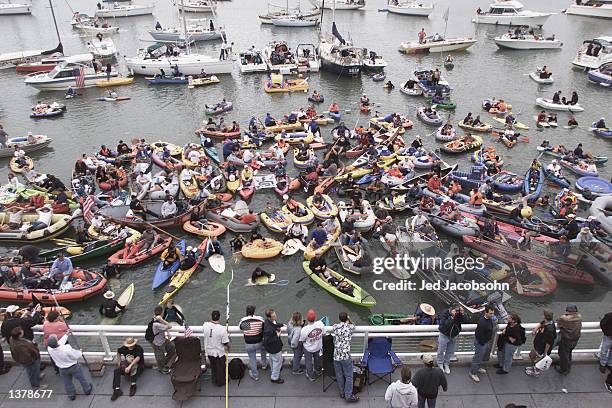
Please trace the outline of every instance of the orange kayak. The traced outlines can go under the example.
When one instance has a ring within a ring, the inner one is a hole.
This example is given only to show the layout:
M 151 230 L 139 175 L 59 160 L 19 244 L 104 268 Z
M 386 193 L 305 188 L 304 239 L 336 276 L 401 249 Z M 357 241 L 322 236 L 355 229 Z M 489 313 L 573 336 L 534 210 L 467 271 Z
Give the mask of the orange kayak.
M 131 267 L 144 262 L 165 250 L 170 244 L 173 238 L 166 237 L 159 241 L 148 251 L 141 250 L 144 246 L 144 241 L 140 240 L 132 245 L 127 245 L 113 254 L 108 259 L 111 264 L 118 265 L 125 267 Z

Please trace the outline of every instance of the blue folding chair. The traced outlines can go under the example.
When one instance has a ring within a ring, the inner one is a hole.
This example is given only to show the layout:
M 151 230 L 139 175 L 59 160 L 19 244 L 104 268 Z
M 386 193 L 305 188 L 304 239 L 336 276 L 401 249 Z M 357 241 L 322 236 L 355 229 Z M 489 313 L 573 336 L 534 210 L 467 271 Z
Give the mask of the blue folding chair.
M 368 342 L 368 347 L 363 356 L 361 362 L 361 366 L 366 369 L 366 373 L 368 384 L 368 386 L 381 379 L 389 384 L 391 383 L 391 376 L 397 367 L 401 367 L 402 363 L 398 356 L 391 350 L 392 342 L 390 338 L 384 338 L 383 337 L 370 339 Z M 370 373 L 376 377 L 375 381 L 369 382 Z M 388 376 L 388 380 L 384 377 Z

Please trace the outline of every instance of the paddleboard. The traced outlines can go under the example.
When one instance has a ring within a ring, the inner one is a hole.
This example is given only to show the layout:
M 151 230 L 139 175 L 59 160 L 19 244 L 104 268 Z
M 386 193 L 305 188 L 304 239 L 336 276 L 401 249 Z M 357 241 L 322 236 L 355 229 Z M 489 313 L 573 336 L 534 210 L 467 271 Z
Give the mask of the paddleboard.
M 247 286 L 259 286 L 273 284 L 275 283 L 276 278 L 274 274 L 270 274 L 272 275 L 268 278 L 267 276 L 263 276 L 259 277 L 254 283 L 250 278 L 248 279 L 247 280 Z
M 134 283 L 131 283 L 119 296 L 116 300 L 120 305 L 125 306 L 129 306 L 132 300 L 134 293 L 135 288 L 134 287 Z M 116 324 L 121 316 L 121 314 L 115 318 L 111 318 L 105 317 L 101 319 L 100 325 L 109 325 Z M 116 311 L 118 312 L 122 309 L 116 308 Z
M 513 123 L 514 128 L 522 130 L 528 130 L 529 128 L 530 127 L 520 122 L 514 122 L 514 125 Z M 496 117 L 494 119 L 500 123 L 504 124 L 506 123 L 504 118 L 500 118 Z
M 303 246 L 299 239 L 295 238 L 292 238 L 285 242 L 283 246 L 282 255 L 286 255 L 287 256 L 292 255 L 298 252 Z
M 208 260 L 211 267 L 216 273 L 220 274 L 224 272 L 225 270 L 225 259 L 223 255 L 217 254 L 213 254 Z
M 96 99 L 99 101 L 108 101 L 113 102 L 129 100 L 132 98 L 128 97 L 119 96 L 115 98 L 109 97 L 100 97 Z

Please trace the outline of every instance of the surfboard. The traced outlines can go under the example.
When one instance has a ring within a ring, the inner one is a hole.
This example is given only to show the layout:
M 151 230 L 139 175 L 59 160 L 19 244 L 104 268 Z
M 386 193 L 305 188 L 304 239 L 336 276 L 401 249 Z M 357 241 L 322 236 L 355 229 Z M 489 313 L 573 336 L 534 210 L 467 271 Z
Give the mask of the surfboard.
M 131 283 L 119 296 L 117 299 L 118 303 L 123 306 L 129 306 L 132 300 L 135 290 L 134 283 Z M 116 324 L 122 315 L 120 313 L 117 317 L 111 318 L 105 317 L 101 319 L 100 325 L 109 325 Z M 116 308 L 116 311 L 118 312 L 122 309 Z
M 300 240 L 296 238 L 292 238 L 285 242 L 283 246 L 282 254 L 287 256 L 292 255 L 298 252 L 303 245 L 301 244 Z
M 225 259 L 223 255 L 217 254 L 213 254 L 208 260 L 211 267 L 216 273 L 220 274 L 224 272 L 225 270 Z

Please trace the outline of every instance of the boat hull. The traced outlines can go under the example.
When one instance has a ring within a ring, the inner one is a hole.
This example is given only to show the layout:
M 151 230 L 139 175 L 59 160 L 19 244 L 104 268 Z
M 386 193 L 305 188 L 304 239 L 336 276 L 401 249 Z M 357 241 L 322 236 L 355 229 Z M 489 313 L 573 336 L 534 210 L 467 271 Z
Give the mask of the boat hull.
M 0 15 L 23 15 L 32 13 L 32 5 L 20 4 L 12 4 L 0 4 Z
M 414 43 L 401 43 L 399 51 L 407 54 L 415 54 L 424 53 L 462 51 L 466 50 L 476 43 L 478 40 L 469 39 L 464 40 L 449 40 L 422 44 Z
M 573 4 L 566 9 L 565 13 L 571 15 L 576 15 L 590 17 L 605 18 L 612 19 L 612 5 L 608 4 L 603 4 L 597 7 L 585 5 L 577 5 Z
M 330 72 L 334 73 L 341 76 L 352 77 L 358 76 L 361 72 L 362 66 L 357 64 L 351 65 L 341 65 L 327 60 L 321 57 L 321 69 Z
M 539 40 L 541 41 L 531 40 L 507 39 L 497 38 L 494 40 L 497 46 L 503 49 L 525 50 L 540 49 L 560 49 L 564 43 L 556 40 L 553 41 L 549 40 Z
M 434 6 L 433 4 L 428 5 L 424 5 L 420 7 L 395 6 L 390 4 L 387 7 L 387 11 L 392 14 L 407 15 L 427 17 L 433 12 Z
M 78 88 L 75 77 L 51 79 L 45 80 L 42 79 L 33 81 L 34 77 L 30 77 L 25 80 L 26 84 L 43 91 L 66 90 L 70 87 L 74 88 Z M 102 80 L 107 78 L 106 73 L 99 73 L 95 75 L 86 75 L 84 81 L 84 88 L 95 87 L 98 80 Z M 119 74 L 116 72 L 111 73 L 111 77 L 115 77 Z
M 233 67 L 233 62 L 230 60 L 222 60 L 220 61 L 209 58 L 201 60 L 196 59 L 185 63 L 181 63 L 177 60 L 169 59 L 165 58 L 161 59 L 150 59 L 145 60 L 140 58 L 126 58 L 126 64 L 135 74 L 140 75 L 154 76 L 160 73 L 160 69 L 164 69 L 169 71 L 169 66 L 178 66 L 178 68 L 183 75 L 199 75 L 203 70 L 208 74 L 231 74 Z
M 155 40 L 162 41 L 184 41 L 184 37 L 182 33 L 175 33 L 163 32 L 152 30 L 148 32 Z M 195 34 L 188 34 L 189 40 L 194 41 L 209 41 L 223 38 L 222 37 L 222 33 L 217 31 L 212 32 L 203 32 Z
M 123 17 L 128 17 L 144 15 L 148 15 L 153 13 L 154 6 L 134 6 L 124 9 L 103 9 L 95 11 L 95 16 L 98 17 L 108 18 L 112 17 L 116 18 Z
M 528 26 L 542 26 L 552 14 L 544 13 L 540 13 L 536 15 L 526 16 L 511 15 L 513 16 L 495 15 L 477 15 L 473 21 L 478 24 L 506 25 L 511 26 L 519 26 L 523 25 Z

